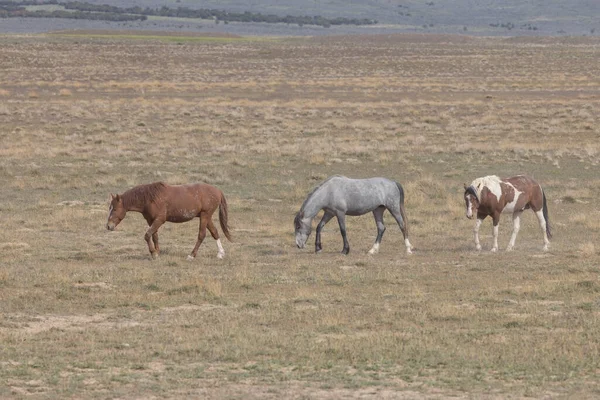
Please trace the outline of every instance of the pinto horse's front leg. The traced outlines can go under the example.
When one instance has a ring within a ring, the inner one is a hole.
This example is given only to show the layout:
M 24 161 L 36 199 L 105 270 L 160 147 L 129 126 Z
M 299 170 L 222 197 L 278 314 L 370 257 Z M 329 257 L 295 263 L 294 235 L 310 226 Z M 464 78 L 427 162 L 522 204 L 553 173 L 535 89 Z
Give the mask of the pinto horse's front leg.
M 514 247 L 516 239 L 520 229 L 520 218 L 522 214 L 522 211 L 518 211 L 513 213 L 513 231 L 508 245 L 506 251 L 512 251 Z
M 493 245 L 491 251 L 492 252 L 497 252 L 498 250 L 498 242 L 499 224 L 500 214 L 498 213 L 494 215 L 493 216 Z
M 476 248 L 477 251 L 480 251 L 482 247 L 481 246 L 479 238 L 479 230 L 481 225 L 483 221 L 483 219 L 477 218 L 475 226 L 473 231 Z

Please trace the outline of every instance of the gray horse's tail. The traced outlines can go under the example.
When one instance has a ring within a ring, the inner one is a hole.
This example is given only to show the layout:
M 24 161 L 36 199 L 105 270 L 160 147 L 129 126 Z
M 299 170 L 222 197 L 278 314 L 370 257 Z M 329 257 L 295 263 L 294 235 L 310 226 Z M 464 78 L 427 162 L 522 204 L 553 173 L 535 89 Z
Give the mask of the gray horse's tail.
M 401 216 L 403 220 L 404 228 L 405 238 L 408 238 L 409 234 L 408 226 L 408 222 L 405 211 L 404 202 L 404 192 L 403 188 L 400 183 L 396 182 L 395 182 L 399 190 L 399 207 Z
M 544 192 L 542 188 L 543 202 L 543 216 L 545 220 L 546 224 L 546 233 L 548 238 L 552 238 L 551 228 L 549 220 L 548 209 L 547 204 L 547 200 Z

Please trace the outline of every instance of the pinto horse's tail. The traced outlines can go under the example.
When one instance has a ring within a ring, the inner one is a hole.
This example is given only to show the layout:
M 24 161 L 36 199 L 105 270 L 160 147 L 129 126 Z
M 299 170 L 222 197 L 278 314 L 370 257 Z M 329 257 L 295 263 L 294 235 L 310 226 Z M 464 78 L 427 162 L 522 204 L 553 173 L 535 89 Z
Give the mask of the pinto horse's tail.
M 548 213 L 547 200 L 544 192 L 542 188 L 543 204 L 543 216 L 545 220 L 546 224 L 546 233 L 548 238 L 551 238 L 552 236 Z
M 224 234 L 229 241 L 232 241 L 228 226 L 228 208 L 227 204 L 226 199 L 223 193 L 221 195 L 221 200 L 219 206 L 219 222 Z

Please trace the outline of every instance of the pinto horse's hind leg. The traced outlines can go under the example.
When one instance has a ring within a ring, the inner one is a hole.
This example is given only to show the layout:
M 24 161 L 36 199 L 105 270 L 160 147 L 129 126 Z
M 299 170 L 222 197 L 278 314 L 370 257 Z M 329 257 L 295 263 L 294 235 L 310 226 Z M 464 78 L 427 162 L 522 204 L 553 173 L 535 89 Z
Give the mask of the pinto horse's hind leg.
M 544 241 L 543 251 L 548 251 L 549 243 L 549 239 L 547 233 L 547 226 L 545 218 L 543 214 L 543 210 L 540 210 L 535 212 L 536 215 L 538 219 L 540 227 L 543 233 Z
M 520 218 L 522 214 L 522 211 L 517 211 L 513 213 L 513 229 L 511 237 L 508 245 L 506 251 L 512 251 L 514 247 L 516 239 L 517 236 L 520 229 Z
M 381 206 L 373 210 L 373 215 L 376 223 L 377 229 L 377 236 L 373 247 L 369 250 L 368 254 L 376 254 L 378 253 L 382 237 L 386 229 L 383 219 L 383 215 L 385 211 L 385 207 Z
M 196 256 L 199 248 L 201 244 L 206 236 L 206 232 L 208 221 L 210 217 L 204 212 L 200 214 L 200 220 L 199 231 L 197 241 L 195 246 L 192 251 L 190 255 L 188 255 L 188 260 L 193 260 Z
M 225 256 L 225 252 L 220 240 L 218 231 L 215 226 L 212 220 L 213 219 L 209 217 L 207 227 L 212 236 L 216 241 L 218 249 L 218 253 L 217 256 L 220 260 L 221 259 Z
M 315 247 L 315 252 L 318 253 L 322 250 L 321 237 L 321 232 L 324 226 L 333 218 L 334 214 L 330 212 L 326 211 L 325 212 L 321 220 L 317 226 L 316 232 Z

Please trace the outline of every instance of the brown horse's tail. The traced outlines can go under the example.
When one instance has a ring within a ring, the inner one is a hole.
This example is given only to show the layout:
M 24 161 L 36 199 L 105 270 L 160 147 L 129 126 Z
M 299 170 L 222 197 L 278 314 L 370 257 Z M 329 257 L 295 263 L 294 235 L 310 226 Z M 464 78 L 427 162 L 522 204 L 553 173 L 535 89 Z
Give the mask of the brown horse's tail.
M 230 242 L 231 241 L 232 241 L 228 226 L 228 208 L 226 199 L 223 193 L 221 195 L 221 200 L 219 206 L 219 221 L 224 234 Z

